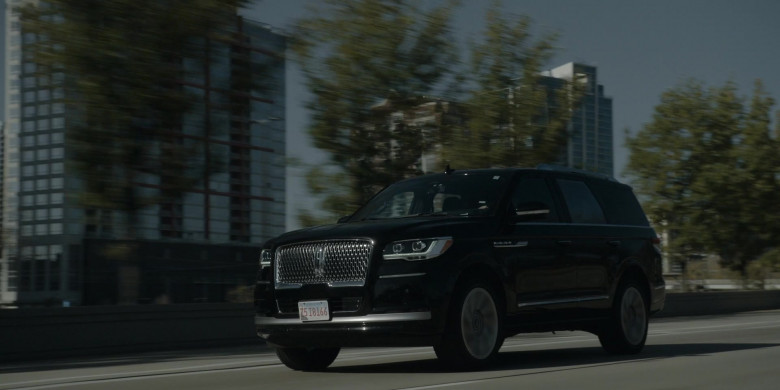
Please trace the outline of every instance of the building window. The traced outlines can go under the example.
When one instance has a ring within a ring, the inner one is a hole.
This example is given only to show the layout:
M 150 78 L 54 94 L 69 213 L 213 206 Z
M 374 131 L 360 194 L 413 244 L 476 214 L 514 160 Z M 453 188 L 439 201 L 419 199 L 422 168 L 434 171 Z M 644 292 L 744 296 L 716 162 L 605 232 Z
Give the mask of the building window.
M 23 87 L 26 88 L 33 88 L 36 86 L 35 81 L 35 77 L 29 76 L 23 78 Z
M 36 96 L 34 91 L 28 91 L 24 93 L 24 100 L 23 98 L 24 103 L 30 103 L 35 102 Z
M 38 100 L 42 102 L 50 100 L 51 96 L 51 91 L 48 89 L 42 89 L 37 92 L 37 96 Z
M 49 215 L 50 219 L 55 220 L 62 219 L 63 215 L 63 209 L 61 208 L 51 208 L 50 211 Z
M 48 175 L 49 173 L 49 165 L 47 164 L 38 164 L 36 167 L 36 171 L 37 175 Z
M 42 191 L 48 190 L 49 188 L 49 183 L 47 179 L 38 179 L 36 182 L 36 186 L 37 190 Z
M 48 194 L 36 194 L 35 197 L 35 204 L 39 206 L 48 204 Z
M 48 209 L 44 208 L 40 208 L 35 210 L 35 220 L 38 221 L 47 220 L 48 218 Z
M 27 180 L 22 182 L 22 191 L 25 192 L 29 192 L 34 191 L 34 182 L 31 180 Z
M 35 137 L 31 135 L 27 135 L 29 136 L 24 136 L 22 139 L 22 146 L 27 147 L 35 146 Z
M 44 235 L 48 234 L 48 225 L 46 224 L 39 224 L 35 225 L 35 235 L 38 236 Z
M 32 151 L 24 151 L 22 154 L 22 160 L 23 162 L 27 162 L 34 161 L 35 157 L 35 153 Z
M 28 222 L 33 220 L 33 210 L 22 210 L 21 215 L 22 221 L 24 222 Z
M 51 223 L 49 226 L 49 234 L 62 234 L 63 230 L 62 225 L 62 223 Z
M 24 121 L 23 124 L 23 128 L 24 132 L 33 132 L 35 129 L 35 121 L 30 120 L 28 121 Z
M 51 128 L 54 129 L 60 129 L 64 127 L 64 118 L 62 117 L 54 117 L 56 118 L 52 118 L 52 124 Z
M 53 189 L 62 189 L 63 187 L 63 178 L 61 177 L 56 177 L 51 179 L 51 184 L 50 188 Z
M 21 235 L 27 237 L 32 236 L 33 230 L 33 229 L 32 225 L 23 225 L 21 228 Z
M 49 140 L 50 138 L 49 134 L 39 134 L 37 137 L 37 145 L 40 146 L 46 146 L 49 144 Z
M 33 106 L 25 106 L 24 108 L 23 115 L 25 118 L 29 118 L 34 116 L 35 114 L 35 107 Z
M 59 174 L 63 173 L 63 163 L 59 162 L 57 162 L 51 164 L 51 173 L 54 174 Z
M 22 167 L 22 176 L 25 177 L 33 176 L 34 174 L 34 167 L 29 165 L 26 165 Z
M 50 150 L 48 149 L 41 149 L 37 150 L 37 159 L 40 160 L 48 160 L 50 157 Z
M 63 133 L 57 132 L 59 133 L 52 133 L 51 136 L 51 144 L 59 144 L 63 143 L 64 137 Z M 56 120 L 57 118 L 53 118 Z M 59 118 L 59 119 L 63 119 L 61 118 Z
M 51 204 L 62 204 L 63 202 L 63 194 L 61 193 L 53 193 L 51 194 L 51 198 L 50 200 Z
M 49 128 L 49 120 L 47 119 L 39 119 L 37 123 L 38 131 L 42 131 L 50 129 Z
M 65 108 L 63 103 L 53 103 L 52 106 L 52 114 L 61 114 L 65 112 Z
M 62 159 L 64 155 L 64 149 L 60 147 L 56 147 L 58 148 L 52 148 L 51 151 L 51 158 L 54 159 Z

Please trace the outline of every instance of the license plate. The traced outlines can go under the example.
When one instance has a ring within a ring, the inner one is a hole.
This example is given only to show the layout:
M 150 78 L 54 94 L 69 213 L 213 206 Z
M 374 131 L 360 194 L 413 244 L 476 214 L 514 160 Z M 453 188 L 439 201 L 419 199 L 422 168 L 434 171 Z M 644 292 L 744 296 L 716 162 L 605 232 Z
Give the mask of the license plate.
M 325 299 L 321 301 L 302 301 L 298 302 L 299 316 L 302 322 L 317 321 L 326 321 L 330 320 L 329 309 L 328 303 Z

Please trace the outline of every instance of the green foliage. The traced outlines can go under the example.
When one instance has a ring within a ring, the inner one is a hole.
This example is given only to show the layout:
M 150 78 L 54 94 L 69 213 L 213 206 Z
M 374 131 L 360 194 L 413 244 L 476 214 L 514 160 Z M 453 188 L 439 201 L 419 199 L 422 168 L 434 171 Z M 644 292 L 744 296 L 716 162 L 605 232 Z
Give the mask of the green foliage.
M 566 143 L 566 127 L 577 92 L 576 88 L 563 88 L 558 96 L 539 83 L 542 67 L 553 51 L 554 34 L 533 42 L 530 37 L 530 19 L 523 17 L 513 21 L 500 15 L 500 4 L 496 3 L 488 14 L 484 42 L 472 47 L 472 67 L 464 74 L 456 74 L 459 64 L 449 34 L 449 25 L 454 2 L 446 2 L 429 10 L 418 8 L 413 1 L 352 0 L 327 2 L 328 6 L 297 24 L 293 48 L 306 73 L 307 81 L 314 98 L 308 105 L 313 122 L 309 130 L 317 147 L 330 152 L 332 169 L 317 168 L 308 175 L 308 182 L 313 193 L 324 197 L 322 216 L 330 219 L 353 212 L 378 190 L 395 181 L 422 173 L 417 161 L 425 154 L 436 154 L 441 164 L 452 163 L 455 168 L 531 165 L 541 162 L 556 162 Z M 469 97 L 463 105 L 429 97 L 443 90 L 462 92 L 471 89 Z M 426 104 L 433 121 L 408 120 Z M 300 221 L 306 226 L 324 220 L 305 214 Z M 393 118 L 398 113 L 404 113 L 404 119 Z
M 333 216 L 350 214 L 377 191 L 389 183 L 419 173 L 415 164 L 422 153 L 428 151 L 433 142 L 421 135 L 426 131 L 425 127 L 389 118 L 389 112 L 404 112 L 428 100 L 422 97 L 431 95 L 445 79 L 454 58 L 448 25 L 453 4 L 449 2 L 429 10 L 420 9 L 411 1 L 350 0 L 346 1 L 328 1 L 326 7 L 316 10 L 312 16 L 299 22 L 292 40 L 292 48 L 305 73 L 308 86 L 315 98 L 307 105 L 312 114 L 312 124 L 309 130 L 315 146 L 329 152 L 332 161 L 326 177 L 314 170 L 308 177 L 315 194 L 324 196 L 323 210 Z M 347 183 L 348 192 L 330 191 L 338 180 Z M 303 224 L 313 223 L 309 217 L 304 217 Z
M 34 34 L 36 39 L 25 56 L 36 63 L 42 81 L 54 74 L 50 82 L 65 90 L 68 116 L 67 136 L 69 159 L 84 183 L 84 193 L 80 200 L 85 207 L 121 210 L 131 219 L 128 225 L 132 229 L 134 214 L 143 207 L 161 200 L 157 197 L 146 196 L 137 184 L 147 175 L 157 176 L 163 185 L 163 198 L 175 197 L 202 181 L 214 167 L 209 162 L 217 161 L 216 156 L 205 157 L 203 142 L 182 139 L 176 135 L 181 131 L 183 117 L 191 108 L 193 97 L 181 83 L 188 76 L 182 61 L 188 58 L 201 71 L 212 41 L 231 39 L 227 26 L 234 25 L 236 8 L 247 4 L 242 0 L 110 0 L 49 0 L 21 8 L 24 35 Z
M 474 88 L 466 102 L 466 123 L 462 126 L 445 129 L 448 133 L 443 137 L 442 164 L 450 164 L 454 167 L 480 168 L 518 166 L 532 166 L 542 163 L 556 163 L 565 149 L 567 138 L 566 126 L 579 94 L 577 82 L 556 90 L 540 84 L 542 68 L 553 53 L 556 35 L 547 35 L 533 42 L 530 31 L 531 20 L 524 16 L 511 19 L 501 15 L 500 3 L 495 3 L 487 14 L 484 41 L 473 46 L 471 52 L 471 68 L 466 79 Z
M 748 103 L 737 95 L 737 87 L 731 82 L 721 87 L 705 88 L 700 82 L 690 81 L 664 93 L 651 122 L 626 142 L 631 152 L 627 173 L 635 177 L 636 190 L 643 196 L 646 211 L 651 219 L 670 233 L 669 251 L 679 262 L 696 253 L 714 253 L 720 255 L 724 264 L 745 275 L 748 263 L 775 245 L 780 237 L 780 208 L 775 200 L 780 184 L 780 161 L 777 154 L 778 142 L 772 135 L 770 119 L 773 102 L 757 81 L 752 100 Z

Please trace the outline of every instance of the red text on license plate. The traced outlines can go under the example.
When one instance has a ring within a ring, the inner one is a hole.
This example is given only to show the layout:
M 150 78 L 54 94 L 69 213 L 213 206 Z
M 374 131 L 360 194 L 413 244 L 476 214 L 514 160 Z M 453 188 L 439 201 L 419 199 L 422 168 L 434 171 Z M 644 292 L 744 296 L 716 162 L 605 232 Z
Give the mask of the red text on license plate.
M 329 313 L 329 309 L 327 300 L 323 300 L 319 301 L 301 301 L 298 303 L 299 315 L 302 322 L 314 321 L 328 321 L 330 318 Z

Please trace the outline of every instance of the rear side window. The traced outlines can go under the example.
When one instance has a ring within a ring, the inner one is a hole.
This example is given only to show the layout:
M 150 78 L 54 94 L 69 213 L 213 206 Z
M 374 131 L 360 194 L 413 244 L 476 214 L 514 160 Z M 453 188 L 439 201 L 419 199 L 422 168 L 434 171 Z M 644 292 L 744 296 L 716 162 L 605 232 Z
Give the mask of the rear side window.
M 557 182 L 560 188 L 571 217 L 572 223 L 605 224 L 606 220 L 604 213 L 595 197 L 588 187 L 584 182 L 574 180 L 558 179 Z
M 647 218 L 630 187 L 623 185 L 612 183 L 595 181 L 590 183 L 597 197 L 603 206 L 608 221 L 612 224 L 620 225 L 643 226 L 650 226 Z

